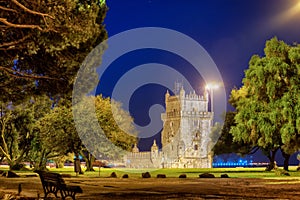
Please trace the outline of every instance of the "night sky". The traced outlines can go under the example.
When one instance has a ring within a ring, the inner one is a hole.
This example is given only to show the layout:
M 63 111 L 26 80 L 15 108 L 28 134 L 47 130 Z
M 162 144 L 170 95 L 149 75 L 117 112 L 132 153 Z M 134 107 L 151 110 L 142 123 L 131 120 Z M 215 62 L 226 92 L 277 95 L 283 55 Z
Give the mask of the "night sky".
M 232 88 L 241 86 L 244 74 L 244 70 L 248 68 L 248 63 L 252 55 L 257 54 L 263 56 L 263 50 L 266 40 L 270 39 L 275 36 L 288 43 L 299 42 L 300 30 L 299 22 L 300 18 L 300 0 L 294 0 L 189 0 L 185 1 L 181 0 L 131 0 L 127 1 L 119 0 L 107 0 L 107 4 L 109 8 L 105 20 L 106 28 L 109 37 L 130 29 L 145 27 L 161 27 L 175 30 L 187 35 L 197 41 L 209 54 L 217 66 L 223 79 L 227 98 Z M 105 73 L 97 89 L 97 93 L 101 93 L 105 96 L 111 96 L 113 88 L 118 80 L 131 69 L 135 66 L 153 62 L 165 64 L 179 68 L 189 64 L 167 52 L 146 50 L 140 50 L 120 56 Z M 150 122 L 147 113 L 151 104 L 163 104 L 166 88 L 156 84 L 142 86 L 132 94 L 129 110 L 136 123 L 142 126 Z M 159 134 L 152 135 L 148 139 L 141 140 L 140 149 L 149 150 L 151 145 L 151 141 L 155 138 L 160 141 Z M 185 75 L 190 77 L 191 84 L 199 84 L 199 78 L 191 71 Z M 232 109 L 228 104 L 227 109 Z M 203 92 L 200 88 L 198 92 Z

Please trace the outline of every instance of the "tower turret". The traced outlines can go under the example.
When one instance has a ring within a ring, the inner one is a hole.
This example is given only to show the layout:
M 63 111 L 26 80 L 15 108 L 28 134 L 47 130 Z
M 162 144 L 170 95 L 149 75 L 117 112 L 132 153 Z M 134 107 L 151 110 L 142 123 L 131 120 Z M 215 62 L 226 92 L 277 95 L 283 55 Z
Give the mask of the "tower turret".
M 156 139 L 155 141 L 154 139 L 153 144 L 151 148 L 151 152 L 158 152 L 158 147 L 156 143 Z
M 165 103 L 166 105 L 170 96 L 169 91 L 168 89 L 165 95 Z
M 180 90 L 180 98 L 184 98 L 185 96 L 185 91 L 183 87 L 183 85 Z
M 158 147 L 156 143 L 156 139 L 155 141 L 154 139 L 153 144 L 151 148 L 151 156 L 152 160 L 153 158 L 157 158 L 158 156 Z
M 136 143 L 135 144 L 132 150 L 132 153 L 138 153 L 139 151 L 139 150 Z

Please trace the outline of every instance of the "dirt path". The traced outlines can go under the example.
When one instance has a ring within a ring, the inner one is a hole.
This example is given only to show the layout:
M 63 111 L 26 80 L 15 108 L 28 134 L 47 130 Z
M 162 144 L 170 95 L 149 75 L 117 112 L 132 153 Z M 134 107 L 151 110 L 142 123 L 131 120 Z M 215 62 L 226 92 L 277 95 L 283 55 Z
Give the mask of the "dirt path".
M 164 199 L 248 199 L 300 199 L 300 179 L 276 180 L 266 179 L 223 178 L 225 179 L 217 178 L 208 179 L 192 178 L 183 179 L 175 178 L 166 178 L 162 179 L 154 178 L 145 179 L 139 178 L 131 178 L 127 179 L 115 178 L 73 178 L 65 178 L 66 182 L 73 185 L 78 185 L 83 189 L 83 193 L 76 195 L 78 199 Z M 7 193 L 17 193 L 19 184 L 21 184 L 22 188 L 21 196 L 35 198 L 44 196 L 39 177 L 17 178 L 10 178 L 0 177 L 0 191 Z

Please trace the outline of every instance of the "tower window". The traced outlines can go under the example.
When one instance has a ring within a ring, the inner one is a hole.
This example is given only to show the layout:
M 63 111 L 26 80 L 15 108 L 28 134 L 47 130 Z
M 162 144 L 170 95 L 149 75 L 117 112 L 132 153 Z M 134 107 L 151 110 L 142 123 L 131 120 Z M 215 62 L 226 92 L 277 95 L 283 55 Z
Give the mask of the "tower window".
M 198 144 L 194 145 L 194 150 L 198 150 L 198 145 L 196 145 Z

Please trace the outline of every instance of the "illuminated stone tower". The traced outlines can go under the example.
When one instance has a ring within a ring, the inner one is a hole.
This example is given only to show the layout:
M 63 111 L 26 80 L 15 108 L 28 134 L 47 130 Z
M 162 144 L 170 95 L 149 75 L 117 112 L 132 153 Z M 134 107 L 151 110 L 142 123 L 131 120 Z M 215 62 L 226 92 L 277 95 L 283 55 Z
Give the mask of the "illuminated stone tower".
M 209 134 L 212 125 L 213 113 L 208 112 L 208 94 L 206 93 L 202 96 L 196 94 L 195 91 L 186 95 L 182 85 L 179 91 L 175 87 L 175 92 L 178 92 L 172 97 L 167 90 L 165 97 L 166 112 L 161 115 L 163 122 L 163 129 L 161 134 L 162 150 L 163 155 L 162 162 L 162 167 L 169 168 L 211 168 L 212 165 L 208 147 L 210 141 Z M 178 88 L 178 85 L 174 86 Z

